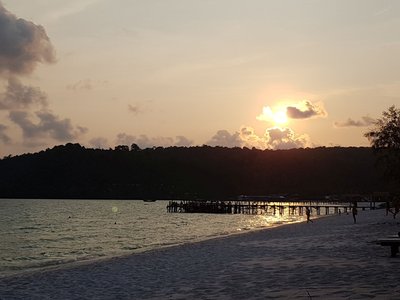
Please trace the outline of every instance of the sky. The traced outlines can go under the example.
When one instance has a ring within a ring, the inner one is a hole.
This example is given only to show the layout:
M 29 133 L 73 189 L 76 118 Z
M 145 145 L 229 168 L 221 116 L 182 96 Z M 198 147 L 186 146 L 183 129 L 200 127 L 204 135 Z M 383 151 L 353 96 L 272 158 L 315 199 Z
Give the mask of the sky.
M 390 105 L 400 106 L 400 1 L 378 0 L 246 0 L 0 0 L 0 157 L 38 151 L 70 142 L 93 148 L 107 148 L 135 143 L 142 148 L 157 146 L 191 146 L 202 145 L 272 149 L 330 146 L 369 146 L 364 134 Z

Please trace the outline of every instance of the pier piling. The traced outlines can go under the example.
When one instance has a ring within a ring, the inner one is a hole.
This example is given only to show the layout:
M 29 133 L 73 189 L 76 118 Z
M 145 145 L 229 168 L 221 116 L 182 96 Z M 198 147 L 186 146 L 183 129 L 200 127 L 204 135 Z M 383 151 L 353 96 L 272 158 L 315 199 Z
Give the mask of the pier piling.
M 307 207 L 317 215 L 321 215 L 321 208 L 325 208 L 325 215 L 329 215 L 331 211 L 335 214 L 340 214 L 343 208 L 343 213 L 347 213 L 351 206 L 351 204 L 347 202 L 321 201 L 289 201 L 285 202 L 281 201 L 261 201 L 257 200 L 251 201 L 248 200 L 244 201 L 238 200 L 220 201 L 188 200 L 175 201 L 170 200 L 167 206 L 167 212 L 172 213 L 204 213 L 227 214 L 245 214 L 252 215 L 263 214 L 284 215 L 286 211 L 290 215 L 296 215 L 296 213 L 301 217 L 304 213 L 304 209 Z M 375 209 L 375 202 L 370 202 L 364 205 L 358 205 L 362 210 L 371 209 L 369 210 Z

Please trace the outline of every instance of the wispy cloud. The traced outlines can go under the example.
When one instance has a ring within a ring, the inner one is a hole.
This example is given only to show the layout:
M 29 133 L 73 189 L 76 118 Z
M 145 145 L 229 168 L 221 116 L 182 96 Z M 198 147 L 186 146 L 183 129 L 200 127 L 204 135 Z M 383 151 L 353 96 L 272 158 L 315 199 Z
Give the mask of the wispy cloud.
M 21 128 L 25 140 L 33 139 L 48 138 L 63 142 L 68 141 L 72 141 L 83 134 L 87 132 L 87 129 L 79 126 L 75 127 L 72 124 L 70 119 L 61 119 L 49 111 L 42 110 L 35 113 L 35 115 L 38 120 L 36 123 L 32 120 L 32 116 L 28 112 L 22 111 L 11 111 L 9 116 L 12 121 Z
M 136 115 L 137 114 L 139 114 L 142 110 L 143 109 L 139 106 L 141 105 L 134 105 L 128 104 L 128 108 L 129 112 L 130 112 Z
M 137 101 L 128 104 L 128 111 L 132 114 L 136 115 L 150 112 L 152 110 L 151 107 L 152 100 L 146 100 L 142 101 Z
M 7 144 L 11 142 L 11 139 L 5 132 L 7 128 L 7 126 L 0 124 L 0 141 L 5 144 Z
M 142 148 L 148 148 L 160 146 L 164 147 L 175 146 L 190 146 L 194 143 L 192 141 L 183 136 L 178 136 L 174 138 L 170 137 L 149 137 L 143 134 L 138 136 L 128 134 L 124 133 L 117 134 L 116 144 L 130 145 L 134 143 L 138 145 Z
M 66 88 L 69 90 L 75 91 L 84 90 L 90 90 L 93 88 L 93 84 L 91 80 L 89 79 L 84 79 L 86 80 L 81 80 L 72 84 L 67 85 Z
M 176 139 L 175 146 L 185 147 L 192 146 L 193 144 L 193 140 L 191 140 L 187 138 L 184 136 L 176 136 Z
M 80 91 L 89 91 L 97 87 L 107 85 L 108 82 L 104 80 L 105 81 L 88 79 L 83 79 L 71 84 L 68 84 L 66 87 L 67 89 L 75 92 Z
M 107 139 L 102 137 L 98 137 L 91 139 L 89 142 L 90 145 L 96 148 L 100 149 L 104 149 L 109 147 Z
M 34 87 L 23 85 L 19 80 L 14 77 L 10 77 L 8 80 L 8 84 L 4 93 L 0 93 L 0 110 L 6 110 L 25 109 L 33 106 L 46 107 L 48 103 L 47 100 L 47 95 L 38 87 Z
M 376 121 L 377 120 L 369 116 L 364 116 L 360 118 L 362 119 L 360 120 L 355 120 L 351 118 L 348 118 L 346 121 L 336 122 L 334 124 L 335 127 L 367 127 L 372 125 L 375 124 Z

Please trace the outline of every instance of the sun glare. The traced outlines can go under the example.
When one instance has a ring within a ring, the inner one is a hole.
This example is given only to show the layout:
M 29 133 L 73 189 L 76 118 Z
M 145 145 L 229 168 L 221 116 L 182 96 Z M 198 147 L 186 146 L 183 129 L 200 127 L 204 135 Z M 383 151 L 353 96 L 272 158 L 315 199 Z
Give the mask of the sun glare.
M 273 119 L 276 124 L 281 125 L 287 123 L 288 119 L 285 111 L 278 111 L 273 114 Z
M 288 122 L 288 118 L 285 109 L 276 110 L 274 113 L 272 110 L 269 106 L 265 106 L 267 107 L 263 107 L 263 111 L 262 114 L 257 117 L 258 120 L 263 121 L 271 122 L 272 121 L 276 126 L 278 125 L 282 125 Z

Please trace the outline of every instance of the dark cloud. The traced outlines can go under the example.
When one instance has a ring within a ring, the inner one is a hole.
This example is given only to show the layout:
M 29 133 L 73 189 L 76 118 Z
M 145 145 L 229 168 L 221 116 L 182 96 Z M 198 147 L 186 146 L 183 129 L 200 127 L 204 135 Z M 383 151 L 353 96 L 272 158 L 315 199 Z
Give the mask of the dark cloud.
M 6 88 L 5 92 L 0 94 L 0 110 L 8 110 L 23 109 L 28 108 L 32 106 L 36 106 L 43 107 L 47 106 L 47 96 L 40 88 L 23 85 L 19 80 L 14 77 L 10 77 L 8 80 L 8 84 Z
M 11 111 L 9 116 L 11 120 L 21 128 L 23 135 L 25 139 L 30 139 L 50 137 L 51 138 L 58 141 L 71 141 L 75 139 L 87 131 L 87 129 L 82 127 L 74 127 L 69 119 L 59 119 L 59 117 L 48 111 L 43 110 L 35 113 L 35 114 L 39 122 L 35 123 L 31 120 L 31 116 L 27 112 L 23 111 Z
M 184 136 L 177 136 L 176 139 L 169 137 L 149 137 L 146 135 L 141 135 L 137 136 L 131 135 L 125 133 L 121 133 L 117 135 L 116 144 L 130 145 L 134 143 L 138 145 L 142 149 L 146 148 L 150 148 L 159 146 L 163 147 L 178 146 L 188 146 L 193 143 Z
M 7 126 L 0 124 L 0 141 L 5 144 L 7 144 L 11 142 L 11 139 L 5 132 L 7 128 Z
M 305 109 L 301 109 L 297 107 L 293 106 L 288 106 L 286 109 L 286 113 L 289 118 L 294 119 L 306 119 L 314 117 L 324 117 L 327 115 L 324 109 L 314 104 L 309 101 L 305 101 L 301 104 L 304 108 Z
M 375 124 L 376 123 L 376 119 L 373 118 L 368 116 L 364 116 L 360 118 L 362 119 L 360 120 L 354 120 L 350 118 L 349 117 L 346 121 L 340 122 L 335 122 L 334 125 L 336 127 L 367 127 Z
M 49 38 L 46 33 L 45 29 L 41 26 L 17 17 L 5 9 L 0 1 L 0 74 L 7 76 L 28 74 L 32 72 L 38 63 L 51 63 L 55 62 L 55 52 Z

